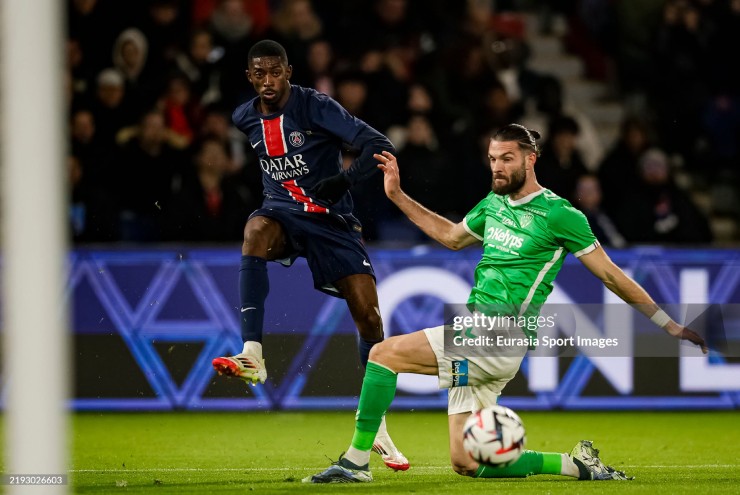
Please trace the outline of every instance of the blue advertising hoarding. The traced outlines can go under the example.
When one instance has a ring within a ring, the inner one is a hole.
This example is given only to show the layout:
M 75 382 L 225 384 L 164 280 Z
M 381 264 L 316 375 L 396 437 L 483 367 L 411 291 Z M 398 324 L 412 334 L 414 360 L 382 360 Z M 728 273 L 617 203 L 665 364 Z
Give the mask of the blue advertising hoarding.
M 241 381 L 215 376 L 209 362 L 213 357 L 235 353 L 241 348 L 238 320 L 237 283 L 239 249 L 187 247 L 150 250 L 78 250 L 73 254 L 68 291 L 73 312 L 75 379 L 73 407 L 78 410 L 354 409 L 362 378 L 356 347 L 356 331 L 344 302 L 314 290 L 304 259 L 290 269 L 271 263 L 269 269 L 271 290 L 267 300 L 265 350 L 269 379 L 265 384 L 247 388 Z M 619 308 L 618 330 L 594 320 L 595 333 L 619 332 L 635 348 L 647 341 L 673 351 L 662 355 L 628 354 L 602 356 L 581 352 L 569 356 L 537 351 L 526 358 L 518 375 L 507 387 L 501 402 L 516 409 L 734 409 L 740 405 L 740 360 L 714 351 L 705 357 L 665 335 L 635 311 L 622 304 L 574 258 L 569 255 L 547 303 L 566 305 L 591 304 Z M 442 324 L 445 304 L 460 304 L 466 301 L 480 252 L 474 248 L 458 252 L 422 247 L 410 250 L 374 250 L 370 252 L 378 279 L 379 299 L 387 336 Z M 740 257 L 735 250 L 675 250 L 649 247 L 610 252 L 612 259 L 646 288 L 660 304 L 740 304 Z M 446 408 L 446 391 L 438 389 L 435 377 L 400 375 L 395 409 Z M 738 335 L 736 321 L 728 321 L 729 340 Z

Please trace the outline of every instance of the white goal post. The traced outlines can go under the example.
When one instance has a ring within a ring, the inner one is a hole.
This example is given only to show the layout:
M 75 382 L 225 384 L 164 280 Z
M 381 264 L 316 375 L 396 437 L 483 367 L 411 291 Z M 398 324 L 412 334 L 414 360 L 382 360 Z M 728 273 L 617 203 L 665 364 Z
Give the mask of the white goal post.
M 57 0 L 3 0 L 0 4 L 0 144 L 2 240 L 2 376 L 4 396 L 5 475 L 58 475 L 67 473 L 67 405 L 69 377 L 67 304 L 64 293 L 67 240 L 67 164 L 63 130 L 65 125 L 64 78 L 64 2 Z M 65 493 L 68 487 L 56 485 L 27 486 L 13 484 L 5 487 L 8 493 Z

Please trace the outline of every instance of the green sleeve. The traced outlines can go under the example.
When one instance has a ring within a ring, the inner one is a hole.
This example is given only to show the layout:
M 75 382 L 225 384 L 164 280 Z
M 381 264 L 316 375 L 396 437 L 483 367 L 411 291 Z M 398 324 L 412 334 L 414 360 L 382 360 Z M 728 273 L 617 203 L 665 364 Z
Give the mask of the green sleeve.
M 599 244 L 592 231 L 584 214 L 569 204 L 565 204 L 553 209 L 548 218 L 548 227 L 558 243 L 563 246 L 577 257 L 587 254 L 595 249 Z
M 482 242 L 485 231 L 486 215 L 486 210 L 492 198 L 493 192 L 491 192 L 472 209 L 465 217 L 463 221 L 463 224 L 467 232 Z

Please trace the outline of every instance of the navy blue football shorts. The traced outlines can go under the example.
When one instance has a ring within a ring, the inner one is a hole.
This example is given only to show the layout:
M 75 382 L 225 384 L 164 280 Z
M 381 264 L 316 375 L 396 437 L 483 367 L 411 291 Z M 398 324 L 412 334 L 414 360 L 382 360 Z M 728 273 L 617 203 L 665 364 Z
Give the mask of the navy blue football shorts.
M 328 214 L 305 213 L 283 209 L 269 208 L 260 208 L 252 213 L 249 218 L 260 216 L 269 217 L 282 225 L 288 244 L 288 254 L 286 258 L 274 260 L 287 267 L 292 265 L 298 257 L 305 257 L 313 276 L 314 288 L 336 297 L 343 297 L 333 283 L 349 275 L 360 274 L 368 274 L 375 278 L 374 272 L 362 240 L 362 228 L 360 222 L 352 215 L 341 216 Z

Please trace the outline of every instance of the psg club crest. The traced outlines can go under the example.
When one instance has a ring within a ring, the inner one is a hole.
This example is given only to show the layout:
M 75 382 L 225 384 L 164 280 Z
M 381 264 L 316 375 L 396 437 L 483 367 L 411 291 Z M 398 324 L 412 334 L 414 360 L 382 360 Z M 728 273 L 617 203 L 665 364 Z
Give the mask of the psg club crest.
M 292 131 L 289 136 L 289 140 L 290 144 L 294 147 L 299 147 L 303 145 L 305 141 L 305 137 L 304 136 L 301 132 L 297 131 Z

